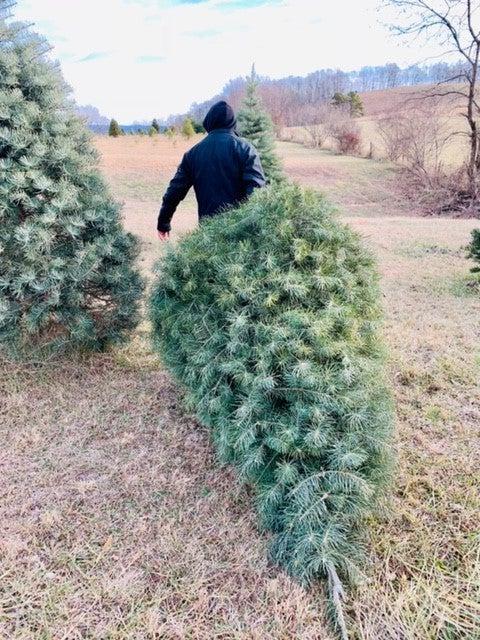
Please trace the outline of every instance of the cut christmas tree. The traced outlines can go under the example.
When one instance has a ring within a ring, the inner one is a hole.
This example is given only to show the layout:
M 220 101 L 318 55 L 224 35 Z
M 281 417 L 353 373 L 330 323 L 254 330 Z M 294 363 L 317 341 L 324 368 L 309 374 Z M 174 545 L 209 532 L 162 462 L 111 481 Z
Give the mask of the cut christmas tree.
M 274 127 L 270 116 L 265 110 L 262 105 L 261 99 L 258 93 L 258 82 L 254 66 L 252 70 L 250 77 L 247 79 L 246 96 L 238 113 L 238 131 L 241 136 L 249 140 L 255 147 L 259 153 L 262 164 L 268 183 L 278 183 L 285 179 L 280 162 L 275 150 Z
M 260 190 L 238 208 L 208 221 L 168 250 L 159 267 L 151 302 L 154 342 L 166 366 L 185 389 L 188 402 L 203 424 L 210 426 L 220 459 L 235 464 L 242 479 L 254 486 L 261 524 L 272 532 L 271 557 L 304 584 L 323 576 L 328 579 L 337 606 L 341 579 L 354 583 L 360 573 L 366 521 L 378 505 L 390 478 L 391 462 L 392 403 L 384 372 L 384 353 L 379 334 L 381 319 L 375 264 L 352 230 L 337 221 L 324 197 L 290 185 Z M 337 607 L 337 619 L 342 628 L 341 610 Z
M 0 2 L 0 343 L 15 351 L 73 346 L 82 348 L 99 349 L 123 339 L 136 324 L 138 304 L 142 291 L 141 277 L 133 267 L 138 248 L 135 238 L 122 229 L 119 208 L 109 195 L 107 188 L 98 171 L 96 156 L 84 125 L 75 115 L 59 70 L 45 55 L 48 46 L 24 25 L 9 24 L 6 17 L 8 2 Z

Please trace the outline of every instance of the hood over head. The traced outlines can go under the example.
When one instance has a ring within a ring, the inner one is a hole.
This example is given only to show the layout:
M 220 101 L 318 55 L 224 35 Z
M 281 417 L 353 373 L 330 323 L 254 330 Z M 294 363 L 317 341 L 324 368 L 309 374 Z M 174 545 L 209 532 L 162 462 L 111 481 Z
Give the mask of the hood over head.
M 209 110 L 202 124 L 208 133 L 216 129 L 235 129 L 237 123 L 233 109 L 227 102 L 222 100 L 214 104 Z

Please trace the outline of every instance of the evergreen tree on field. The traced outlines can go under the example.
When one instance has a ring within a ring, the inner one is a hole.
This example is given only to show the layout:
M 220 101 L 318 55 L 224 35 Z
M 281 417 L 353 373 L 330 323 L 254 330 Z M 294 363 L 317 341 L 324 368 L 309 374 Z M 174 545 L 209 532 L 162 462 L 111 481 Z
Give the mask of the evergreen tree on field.
M 332 99 L 332 105 L 336 107 L 342 107 L 346 105 L 349 101 L 348 96 L 341 92 L 335 92 L 335 93 Z
M 468 257 L 474 260 L 478 264 L 470 270 L 474 273 L 480 273 L 480 229 L 476 229 L 472 231 L 472 239 L 470 244 L 468 248 Z
M 192 120 L 190 118 L 186 118 L 183 122 L 181 131 L 183 136 L 188 139 L 195 135 L 195 130 L 193 126 Z
M 192 125 L 194 129 L 195 133 L 199 133 L 202 134 L 206 132 L 204 126 L 203 128 L 203 124 L 192 119 Z
M 152 128 L 157 132 L 155 133 L 160 133 L 160 126 L 157 120 L 155 119 L 152 120 L 151 128 Z
M 364 115 L 364 109 L 363 102 L 359 93 L 355 91 L 351 91 L 348 95 L 348 100 L 350 111 L 351 117 L 359 117 Z
M 355 91 L 351 91 L 347 94 L 340 92 L 336 92 L 332 99 L 332 106 L 339 108 L 348 109 L 348 112 L 351 117 L 358 117 L 364 115 L 364 109 L 363 102 L 360 95 Z
M 260 156 L 262 165 L 268 182 L 275 183 L 282 181 L 284 177 L 282 170 L 280 161 L 275 151 L 274 129 L 270 115 L 263 108 L 260 97 L 257 90 L 258 86 L 258 82 L 254 67 L 252 67 L 252 71 L 250 76 L 247 81 L 246 96 L 238 113 L 238 131 L 241 136 L 249 140 L 255 147 L 258 151 Z
M 156 128 L 152 126 L 151 125 L 148 131 L 148 135 L 151 137 L 155 137 L 154 136 L 158 135 L 158 132 Z
M 339 579 L 354 582 L 360 571 L 364 528 L 387 484 L 391 473 L 392 404 L 389 390 L 385 382 L 383 349 L 379 335 L 381 316 L 376 271 L 371 257 L 352 230 L 336 221 L 329 206 L 321 196 L 292 185 L 258 190 L 235 210 L 212 218 L 168 250 L 160 265 L 150 304 L 154 342 L 165 364 L 186 389 L 188 401 L 202 423 L 210 427 L 220 460 L 235 464 L 242 478 L 256 489 L 260 521 L 273 532 L 272 558 L 302 582 L 309 583 L 322 576 L 329 580 L 333 600 L 338 606 Z M 337 620 L 343 630 L 342 609 L 336 606 Z
M 109 128 L 108 135 L 112 137 L 118 137 L 122 135 L 123 133 L 121 128 L 117 121 L 113 118 L 110 123 Z
M 15 352 L 70 347 L 99 349 L 123 339 L 137 322 L 138 301 L 142 291 L 142 281 L 133 265 L 138 243 L 122 229 L 119 208 L 111 199 L 97 168 L 97 161 L 88 132 L 80 119 L 75 116 L 65 85 L 58 68 L 45 56 L 46 44 L 25 26 L 11 25 L 2 18 L 0 26 L 0 343 Z

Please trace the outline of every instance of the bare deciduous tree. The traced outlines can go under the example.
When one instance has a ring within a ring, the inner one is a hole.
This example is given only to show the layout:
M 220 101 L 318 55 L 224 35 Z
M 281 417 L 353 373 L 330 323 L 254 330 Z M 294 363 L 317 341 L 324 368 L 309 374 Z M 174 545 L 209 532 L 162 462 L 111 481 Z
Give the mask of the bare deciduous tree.
M 380 119 L 378 123 L 378 131 L 384 145 L 386 154 L 391 161 L 398 162 L 423 183 L 430 188 L 444 175 L 442 160 L 444 150 L 449 138 L 449 133 L 446 129 L 444 120 L 440 117 L 439 106 L 429 101 L 419 104 L 410 103 L 403 111 Z
M 307 134 L 312 147 L 319 148 L 324 145 L 329 134 L 330 123 L 332 119 L 332 107 L 324 103 L 314 105 L 307 105 L 301 109 L 299 120 L 302 127 Z
M 436 37 L 445 48 L 445 53 L 455 52 L 463 58 L 464 64 L 457 73 L 437 84 L 435 90 L 429 92 L 429 97 L 458 96 L 464 108 L 463 114 L 468 124 L 468 132 L 456 132 L 460 135 L 467 135 L 469 143 L 469 156 L 466 168 L 468 183 L 468 194 L 472 202 L 478 203 L 480 195 L 480 106 L 476 93 L 480 56 L 480 6 L 477 0 L 386 0 L 387 4 L 399 10 L 399 23 L 394 29 L 399 33 L 409 35 Z

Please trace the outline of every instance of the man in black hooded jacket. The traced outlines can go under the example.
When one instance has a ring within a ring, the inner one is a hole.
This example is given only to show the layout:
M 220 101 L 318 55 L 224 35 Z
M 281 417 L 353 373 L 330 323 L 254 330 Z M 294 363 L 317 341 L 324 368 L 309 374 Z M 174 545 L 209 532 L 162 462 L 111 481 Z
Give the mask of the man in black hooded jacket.
M 170 222 L 178 205 L 185 197 L 192 185 L 197 198 L 199 218 L 212 216 L 238 203 L 250 195 L 254 189 L 265 185 L 265 178 L 258 153 L 250 143 L 239 137 L 236 131 L 236 120 L 232 108 L 223 100 L 213 105 L 205 117 L 203 125 L 209 135 L 185 154 L 164 196 L 158 219 L 157 230 L 161 240 L 168 239 L 171 226 Z

